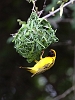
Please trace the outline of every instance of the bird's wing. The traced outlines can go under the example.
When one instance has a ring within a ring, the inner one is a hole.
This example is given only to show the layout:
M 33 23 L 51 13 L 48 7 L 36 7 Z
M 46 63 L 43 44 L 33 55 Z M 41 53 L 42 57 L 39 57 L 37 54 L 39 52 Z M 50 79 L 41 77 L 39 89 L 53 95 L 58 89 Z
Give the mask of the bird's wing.
M 49 63 L 45 65 L 41 68 L 37 69 L 39 70 L 30 77 L 32 77 L 37 74 L 42 73 L 47 70 L 51 68 L 54 64 L 54 61 L 53 63 Z

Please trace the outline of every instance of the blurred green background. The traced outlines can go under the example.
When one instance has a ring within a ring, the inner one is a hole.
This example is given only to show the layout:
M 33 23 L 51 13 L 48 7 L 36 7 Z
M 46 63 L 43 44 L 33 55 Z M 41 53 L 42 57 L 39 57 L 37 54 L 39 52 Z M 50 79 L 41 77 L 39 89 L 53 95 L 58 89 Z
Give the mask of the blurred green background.
M 59 12 L 54 15 L 56 16 L 51 16 L 48 20 L 51 24 L 53 28 L 53 29 L 57 29 L 56 35 L 59 39 L 59 42 L 51 45 L 45 52 L 44 56 L 46 56 L 50 48 L 52 48 L 56 50 L 57 54 L 57 58 L 55 64 L 51 69 L 47 71 L 42 74 L 37 75 L 32 78 L 31 77 L 31 73 L 30 73 L 23 69 L 19 69 L 19 66 L 32 66 L 36 63 L 27 63 L 26 59 L 19 55 L 14 48 L 14 44 L 10 41 L 12 40 L 11 34 L 13 34 L 17 32 L 17 31 L 20 27 L 17 21 L 17 19 L 20 19 L 26 22 L 29 17 L 32 10 L 32 6 L 31 2 L 30 4 L 25 0 L 4 0 L 0 1 L 0 100 L 60 100 L 62 97 L 62 100 L 75 100 L 75 94 L 74 96 L 75 91 L 73 91 L 70 89 L 75 83 L 75 57 L 74 53 L 75 49 L 75 5 L 74 3 L 64 8 L 64 13 L 61 19 L 59 13 Z M 56 8 L 60 7 L 58 6 L 56 2 L 59 0 L 47 0 L 46 4 L 46 8 L 44 12 L 41 17 L 46 15 L 50 11 L 53 6 Z M 43 6 L 44 0 L 37 0 L 36 5 L 37 5 L 39 10 L 41 10 Z M 66 95 L 59 98 L 56 99 L 56 97 L 64 93 L 64 94 Z M 70 92 L 68 95 L 65 93 L 64 92 L 67 90 Z

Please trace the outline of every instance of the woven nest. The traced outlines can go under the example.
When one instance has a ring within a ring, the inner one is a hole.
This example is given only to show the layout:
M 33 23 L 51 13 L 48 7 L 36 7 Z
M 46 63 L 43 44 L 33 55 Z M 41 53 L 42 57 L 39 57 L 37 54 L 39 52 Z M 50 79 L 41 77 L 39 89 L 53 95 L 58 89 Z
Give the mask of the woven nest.
M 40 56 L 42 50 L 46 49 L 50 44 L 58 41 L 58 39 L 55 34 L 55 32 L 51 27 L 50 23 L 46 20 L 42 18 L 39 18 L 36 13 L 37 12 L 32 12 L 29 19 L 28 20 L 26 24 L 24 21 L 18 20 L 20 22 L 18 23 L 22 25 L 21 27 L 16 34 L 15 34 L 13 38 L 13 43 L 14 41 L 15 46 L 14 46 L 19 54 L 20 54 L 25 58 L 27 58 L 27 60 L 29 63 L 36 59 Z

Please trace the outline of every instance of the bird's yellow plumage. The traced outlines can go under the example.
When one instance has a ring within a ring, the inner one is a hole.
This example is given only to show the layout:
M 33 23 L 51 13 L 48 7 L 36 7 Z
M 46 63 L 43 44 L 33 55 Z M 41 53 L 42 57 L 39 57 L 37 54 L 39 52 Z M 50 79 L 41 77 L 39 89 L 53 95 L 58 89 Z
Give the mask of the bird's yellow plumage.
M 42 57 L 42 56 L 44 52 L 42 54 L 40 58 L 40 61 L 34 61 L 37 63 L 32 67 L 19 67 L 21 68 L 25 68 L 32 73 L 34 74 L 30 77 L 32 77 L 36 74 L 41 73 L 49 69 L 54 65 L 56 57 L 56 51 L 52 49 L 49 51 L 49 55 L 47 57 L 43 58 Z

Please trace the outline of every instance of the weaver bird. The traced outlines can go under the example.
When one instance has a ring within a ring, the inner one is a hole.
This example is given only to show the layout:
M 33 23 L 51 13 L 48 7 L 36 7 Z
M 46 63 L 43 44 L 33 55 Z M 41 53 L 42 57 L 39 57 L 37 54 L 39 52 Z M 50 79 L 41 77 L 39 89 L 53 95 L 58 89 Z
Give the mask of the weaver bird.
M 21 68 L 25 68 L 33 74 L 31 77 L 32 77 L 37 74 L 40 73 L 41 73 L 49 69 L 54 65 L 56 57 L 56 51 L 52 49 L 51 48 L 47 57 L 43 58 L 42 57 L 44 53 L 44 52 L 43 50 L 41 57 L 40 55 L 40 60 L 39 61 L 35 60 L 36 64 L 32 67 L 18 67 Z

